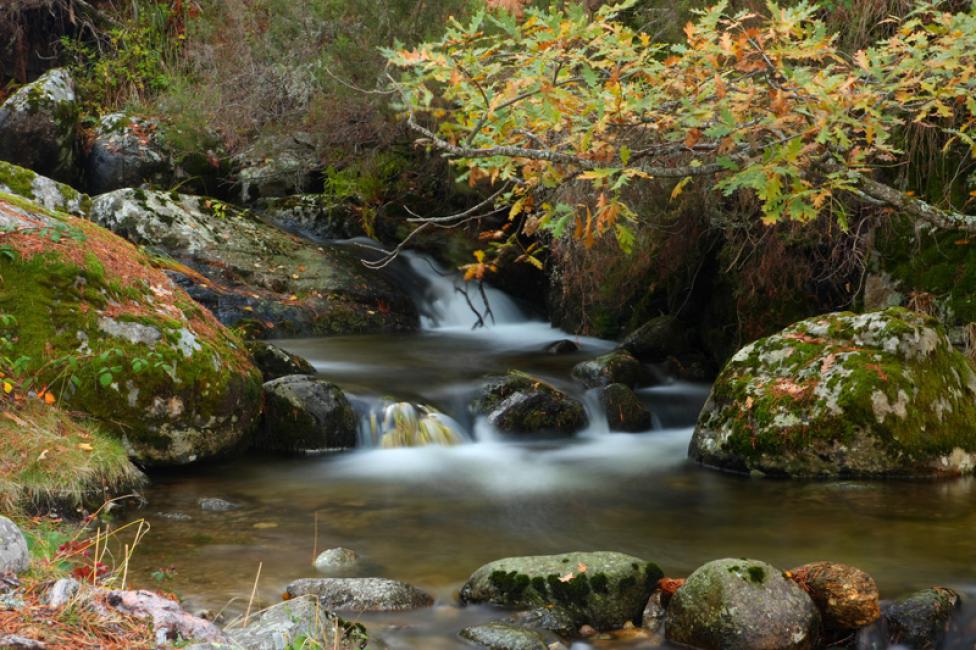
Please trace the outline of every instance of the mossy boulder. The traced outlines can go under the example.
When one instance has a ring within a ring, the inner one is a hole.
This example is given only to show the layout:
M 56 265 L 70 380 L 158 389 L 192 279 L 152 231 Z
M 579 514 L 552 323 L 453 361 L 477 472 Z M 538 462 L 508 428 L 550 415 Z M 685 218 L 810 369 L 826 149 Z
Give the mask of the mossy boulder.
M 514 434 L 536 434 L 543 433 L 567 435 L 583 429 L 587 423 L 587 418 L 582 404 L 541 380 L 517 371 L 513 371 L 505 376 L 490 378 L 470 405 L 473 414 L 487 416 L 490 423 L 503 433 Z
M 4 235 L 0 257 L 0 312 L 14 317 L 4 328 L 4 334 L 14 342 L 15 355 L 28 357 L 27 372 L 37 374 L 39 385 L 47 384 L 67 409 L 88 414 L 121 439 L 132 458 L 143 464 L 166 465 L 181 464 L 220 454 L 236 447 L 255 426 L 260 406 L 260 377 L 241 342 L 179 288 L 137 248 L 91 222 L 47 209 L 9 194 L 0 194 L 0 230 L 16 231 Z
M 890 642 L 894 645 L 922 650 L 933 650 L 941 647 L 946 636 L 953 618 L 960 608 L 961 602 L 959 595 L 953 590 L 942 587 L 933 587 L 916 592 L 883 607 L 883 615 L 887 626 Z
M 73 80 L 65 69 L 58 68 L 48 71 L 35 81 L 22 87 L 5 101 L 0 107 L 0 159 L 10 162 L 63 182 L 73 183 L 77 178 L 76 128 L 78 112 Z
M 367 270 L 354 253 L 336 246 L 318 246 L 265 223 L 252 212 L 235 208 L 215 199 L 161 192 L 125 189 L 95 197 L 91 212 L 92 220 L 139 245 L 151 248 L 171 258 L 170 271 L 196 300 L 208 307 L 226 326 L 255 325 L 256 337 L 311 336 L 413 330 L 419 325 L 419 317 L 410 296 L 386 274 Z
M 820 616 L 812 600 L 799 586 L 769 564 L 748 559 L 722 559 L 708 563 L 693 572 L 671 598 L 666 614 L 666 635 L 670 642 L 703 650 L 805 650 L 818 647 Z
M 487 603 L 511 609 L 532 609 L 540 607 L 553 607 L 563 610 L 573 617 L 576 626 L 589 625 L 599 630 L 618 629 L 628 622 L 639 623 L 644 606 L 654 587 L 663 574 L 657 565 L 626 554 L 611 552 L 577 552 L 558 555 L 505 558 L 482 566 L 467 581 L 459 594 L 464 603 Z
M 572 371 L 572 376 L 588 388 L 602 387 L 611 384 L 623 384 L 632 388 L 638 385 L 641 379 L 642 367 L 639 361 L 627 351 L 618 350 L 613 352 L 576 365 Z
M 306 194 L 292 196 L 260 200 L 255 208 L 264 219 L 285 231 L 301 236 L 312 241 L 321 242 L 338 239 L 346 239 L 367 235 L 360 208 L 348 199 L 327 194 Z
M 939 477 L 971 473 L 976 462 L 976 374 L 969 359 L 955 350 L 935 319 L 899 307 L 865 314 L 835 313 L 798 322 L 780 333 L 758 341 L 740 350 L 723 369 L 701 414 L 688 452 L 692 459 L 707 465 L 739 472 L 757 471 L 772 475 L 796 477 Z
M 628 352 L 641 361 L 646 362 L 661 362 L 673 356 L 682 356 L 690 351 L 688 328 L 672 316 L 665 315 L 651 319 L 629 334 L 621 343 L 620 348 Z
M 652 415 L 632 390 L 624 384 L 615 383 L 607 386 L 601 390 L 600 399 L 605 410 L 608 426 L 611 431 L 629 432 L 633 433 L 650 429 L 652 424 Z
M 16 195 L 38 204 L 44 208 L 84 217 L 90 208 L 91 199 L 68 185 L 58 182 L 27 169 L 4 161 L 0 161 L 0 192 Z
M 268 342 L 259 340 L 245 342 L 255 364 L 261 372 L 264 381 L 268 382 L 291 375 L 316 375 L 316 369 L 305 359 L 297 355 L 292 354 Z
M 357 435 L 357 419 L 349 401 L 339 387 L 321 378 L 298 375 L 279 378 L 264 385 L 265 411 L 260 430 L 255 442 L 256 448 L 272 451 L 305 453 L 330 449 L 355 447 Z
M 103 117 L 99 122 L 85 164 L 87 187 L 92 194 L 101 194 L 123 188 L 137 187 L 145 183 L 156 185 L 168 185 L 173 181 L 174 175 L 169 156 L 159 140 L 159 120 L 120 113 L 113 113 Z

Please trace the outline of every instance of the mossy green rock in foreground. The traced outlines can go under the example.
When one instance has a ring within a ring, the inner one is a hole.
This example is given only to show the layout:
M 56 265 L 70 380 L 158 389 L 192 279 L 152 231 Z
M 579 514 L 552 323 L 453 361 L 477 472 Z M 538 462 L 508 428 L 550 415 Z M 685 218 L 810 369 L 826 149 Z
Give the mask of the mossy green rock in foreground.
M 626 554 L 611 552 L 576 552 L 558 555 L 505 558 L 482 566 L 467 580 L 460 593 L 461 601 L 468 603 L 488 603 L 513 609 L 529 609 L 539 607 L 557 607 L 571 615 L 577 626 L 589 625 L 599 630 L 618 629 L 628 622 L 639 622 L 644 607 L 651 592 L 663 575 L 657 565 Z
M 132 458 L 144 464 L 181 464 L 218 454 L 238 445 L 253 428 L 260 410 L 261 380 L 241 342 L 179 288 L 138 249 L 113 234 L 85 220 L 51 211 L 9 194 L 0 194 L 0 230 L 6 230 L 0 261 L 0 312 L 13 317 L 3 333 L 14 342 L 14 357 L 29 357 L 28 374 L 37 373 L 40 385 L 47 384 L 65 407 L 91 415 L 122 440 Z
M 668 606 L 666 621 L 667 638 L 671 642 L 704 650 L 804 650 L 817 647 L 820 627 L 820 616 L 811 598 L 795 583 L 783 576 L 782 572 L 763 562 L 743 559 L 724 559 L 711 562 L 697 569 L 675 593 Z
M 796 477 L 921 477 L 954 476 L 972 473 L 976 457 L 976 374 L 969 359 L 954 349 L 935 319 L 899 307 L 865 314 L 836 313 L 805 320 L 742 349 L 731 359 L 717 380 L 700 418 L 688 453 L 697 462 L 727 470 Z

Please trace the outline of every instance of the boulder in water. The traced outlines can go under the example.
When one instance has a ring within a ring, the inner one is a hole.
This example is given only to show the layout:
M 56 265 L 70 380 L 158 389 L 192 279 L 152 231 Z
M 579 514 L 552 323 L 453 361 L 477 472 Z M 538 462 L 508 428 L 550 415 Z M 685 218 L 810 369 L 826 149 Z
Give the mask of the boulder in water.
M 461 638 L 479 647 L 489 650 L 550 650 L 550 643 L 559 641 L 554 637 L 529 629 L 501 622 L 491 622 L 466 628 L 460 632 Z
M 697 462 L 729 470 L 796 477 L 956 476 L 971 473 L 976 465 L 976 376 L 971 361 L 954 349 L 935 319 L 900 308 L 863 314 L 837 313 L 808 319 L 741 349 L 722 371 L 701 414 L 688 453 Z
M 811 598 L 795 583 L 783 576 L 782 572 L 763 562 L 743 559 L 724 559 L 711 562 L 697 569 L 673 595 L 667 608 L 666 623 L 667 639 L 674 643 L 704 650 L 805 650 L 817 647 L 820 627 L 820 616 Z
M 384 578 L 312 578 L 296 580 L 287 586 L 286 591 L 290 598 L 309 595 L 317 597 L 322 606 L 330 611 L 374 612 L 389 611 L 404 611 L 430 607 L 434 602 L 432 596 L 409 584 Z
M 283 377 L 293 375 L 312 375 L 316 374 L 315 368 L 306 360 L 265 341 L 248 341 L 246 345 L 255 364 L 261 372 L 265 383 Z
M 314 647 L 332 650 L 350 650 L 362 648 L 367 636 L 363 626 L 343 621 L 327 610 L 312 596 L 292 598 L 251 616 L 249 620 L 236 623 L 227 627 L 225 631 L 230 640 L 231 645 L 215 644 L 200 644 L 189 646 L 188 650 L 282 650 L 286 648 Z
M 619 347 L 628 352 L 638 359 L 643 362 L 652 363 L 662 362 L 673 356 L 680 356 L 689 351 L 688 328 L 683 325 L 674 317 L 665 315 L 650 320 L 627 336 Z
M 582 362 L 574 367 L 572 373 L 574 378 L 580 381 L 588 388 L 594 388 L 606 386 L 610 384 L 623 384 L 633 389 L 640 381 L 642 373 L 642 367 L 639 361 L 626 351 L 619 350 L 589 361 Z
M 76 128 L 78 112 L 73 80 L 67 70 L 58 67 L 47 72 L 35 81 L 22 87 L 5 101 L 0 107 L 0 159 L 67 183 L 76 182 Z
M 323 379 L 299 375 L 280 378 L 264 384 L 265 404 L 265 414 L 255 444 L 256 448 L 272 451 L 304 453 L 356 446 L 357 420 L 352 407 L 342 390 L 337 386 Z
M 336 548 L 328 549 L 319 554 L 313 564 L 318 571 L 325 573 L 346 570 L 355 567 L 359 561 L 359 556 L 354 550 L 338 547 Z
M 18 527 L 9 519 L 0 515 L 0 577 L 4 574 L 20 574 L 26 572 L 30 567 L 30 557 L 25 537 Z
M 414 447 L 432 445 L 452 446 L 460 443 L 462 439 L 458 426 L 449 418 L 432 407 L 407 403 L 394 403 L 384 406 L 381 424 L 373 413 L 370 420 L 370 426 L 372 434 L 379 437 L 379 445 L 385 448 Z
M 553 433 L 567 435 L 583 429 L 588 422 L 582 404 L 540 380 L 520 372 L 513 371 L 507 375 L 490 379 L 483 387 L 477 398 L 471 403 L 471 411 L 478 415 L 486 415 L 490 423 L 504 433 L 519 434 Z
M 561 339 L 547 345 L 544 350 L 548 354 L 557 355 L 570 354 L 579 351 L 579 345 L 573 341 L 568 339 Z
M 625 384 L 613 383 L 601 389 L 601 402 L 605 409 L 608 425 L 611 431 L 632 432 L 646 431 L 651 428 L 652 420 L 651 412 L 646 408 L 634 392 Z
M 484 565 L 471 576 L 462 588 L 460 596 L 464 603 L 488 603 L 503 607 L 522 609 L 553 607 L 565 610 L 573 619 L 576 626 L 590 625 L 599 630 L 618 629 L 626 623 L 638 621 L 654 585 L 663 575 L 657 566 L 632 556 L 613 552 L 583 552 L 558 555 L 507 558 Z
M 960 608 L 960 597 L 954 590 L 941 587 L 935 587 L 916 592 L 902 599 L 884 606 L 883 615 L 887 626 L 890 642 L 895 645 L 905 646 L 920 650 L 933 650 L 941 647 L 953 616 Z
M 826 562 L 816 562 L 791 570 L 791 576 L 810 596 L 820 612 L 824 627 L 831 630 L 855 630 L 870 625 L 881 617 L 879 591 L 873 578 L 862 570 L 845 564 Z
M 159 123 L 156 119 L 131 116 L 124 113 L 113 113 L 102 117 L 96 130 L 93 142 L 85 163 L 88 190 L 93 194 L 101 194 L 123 188 L 137 187 L 145 183 L 156 185 L 168 185 L 174 178 L 169 156 L 159 141 Z

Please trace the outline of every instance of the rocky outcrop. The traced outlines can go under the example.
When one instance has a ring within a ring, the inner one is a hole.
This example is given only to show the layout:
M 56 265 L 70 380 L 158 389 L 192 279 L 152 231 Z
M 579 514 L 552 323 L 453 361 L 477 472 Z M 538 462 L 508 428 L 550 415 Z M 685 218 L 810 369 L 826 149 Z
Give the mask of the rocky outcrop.
M 955 351 L 936 320 L 898 307 L 865 314 L 839 313 L 808 319 L 741 349 L 723 369 L 702 412 L 688 452 L 693 459 L 707 465 L 740 472 L 756 471 L 779 476 L 810 477 L 954 476 L 971 473 L 976 463 L 976 374 L 969 359 Z
M 588 388 L 602 387 L 611 384 L 622 384 L 631 388 L 637 386 L 641 379 L 642 369 L 640 362 L 626 351 L 619 350 L 589 361 L 582 362 L 573 368 L 572 375 Z
M 0 515 L 0 576 L 7 574 L 17 575 L 26 572 L 30 567 L 30 557 L 27 544 L 23 534 L 17 526 L 9 519 Z
M 61 68 L 48 71 L 35 81 L 22 87 L 5 101 L 0 107 L 0 159 L 20 166 L 69 184 L 77 180 L 76 159 L 76 126 L 78 115 L 74 84 L 69 73 Z
M 362 217 L 348 200 L 336 198 L 326 194 L 306 194 L 261 200 L 256 206 L 256 210 L 270 223 L 286 231 L 317 242 L 366 236 L 367 232 L 363 226 Z
M 346 611 L 357 612 L 404 611 L 430 607 L 433 603 L 433 597 L 410 584 L 383 578 L 312 578 L 296 580 L 287 586 L 286 591 L 290 598 L 311 595 L 317 597 L 322 606 L 328 610 L 341 612 Z
M 216 200 L 187 195 L 127 189 L 99 196 L 92 202 L 91 219 L 136 244 L 152 248 L 175 260 L 168 269 L 197 301 L 206 306 L 226 325 L 253 325 L 257 337 L 307 336 L 414 330 L 419 325 L 419 316 L 409 296 L 384 274 L 366 270 L 357 257 L 343 248 L 316 246 L 265 223 L 250 211 L 243 211 Z
M 170 164 L 170 157 L 159 141 L 159 120 L 118 113 L 113 113 L 103 117 L 96 129 L 90 150 L 85 161 L 86 179 L 89 191 L 93 194 L 101 194 L 119 189 L 137 187 L 145 183 L 165 186 L 172 182 L 174 174 Z
M 91 204 L 90 198 L 68 185 L 58 182 L 27 169 L 10 163 L 0 161 L 0 191 L 19 196 L 35 203 L 46 209 L 64 212 L 78 216 L 86 216 Z
M 587 419 L 582 404 L 544 382 L 523 373 L 513 371 L 507 375 L 489 379 L 469 408 L 474 414 L 487 416 L 489 422 L 504 434 L 554 434 L 569 435 L 586 427 Z
M 273 451 L 306 453 L 355 446 L 357 434 L 357 419 L 350 403 L 339 387 L 323 379 L 299 375 L 284 377 L 264 384 L 265 410 L 261 426 L 255 441 L 256 448 Z
M 589 625 L 599 630 L 618 629 L 626 623 L 640 621 L 641 615 L 653 587 L 663 575 L 657 565 L 632 556 L 613 552 L 590 552 L 556 555 L 505 558 L 482 566 L 467 580 L 459 595 L 464 603 L 488 603 L 507 608 L 528 609 L 543 607 L 560 609 L 572 616 L 576 626 Z
M 671 642 L 704 650 L 805 650 L 817 647 L 820 630 L 820 617 L 812 600 L 798 585 L 783 576 L 782 572 L 763 562 L 741 559 L 725 559 L 711 562 L 697 569 L 673 595 L 667 608 L 666 623 L 667 639 Z
M 260 402 L 260 378 L 241 342 L 162 273 L 143 252 L 113 234 L 85 220 L 54 212 L 10 195 L 0 194 L 0 229 L 17 230 L 3 238 L 10 254 L 0 256 L 0 310 L 16 319 L 5 326 L 5 334 L 17 342 L 18 353 L 32 359 L 29 371 L 38 373 L 38 381 L 57 391 L 64 406 L 100 419 L 106 431 L 120 436 L 131 457 L 143 464 L 180 464 L 217 455 L 237 447 L 256 425 Z M 85 361 L 74 366 L 55 360 L 81 357 Z

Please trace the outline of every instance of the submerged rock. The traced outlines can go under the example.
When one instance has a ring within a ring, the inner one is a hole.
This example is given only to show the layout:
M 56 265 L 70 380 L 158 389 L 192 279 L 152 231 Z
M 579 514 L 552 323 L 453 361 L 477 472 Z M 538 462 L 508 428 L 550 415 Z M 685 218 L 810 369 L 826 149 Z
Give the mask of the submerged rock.
M 610 384 L 623 384 L 632 388 L 638 385 L 641 379 L 642 369 L 640 362 L 628 352 L 619 350 L 589 361 L 582 362 L 573 368 L 572 375 L 588 388 L 594 388 L 606 386 Z
M 560 434 L 571 434 L 587 426 L 587 418 L 582 404 L 540 380 L 523 373 L 513 371 L 507 375 L 490 379 L 483 387 L 479 395 L 471 404 L 471 411 L 478 415 L 486 415 L 490 423 L 504 433 L 515 434 L 553 433 Z
M 88 196 L 79 192 L 70 186 L 38 174 L 31 170 L 0 160 L 0 191 L 19 196 L 49 210 L 64 212 L 78 216 L 84 216 L 90 208 L 91 200 Z
M 656 565 L 632 556 L 613 552 L 581 552 L 558 555 L 505 558 L 482 566 L 467 580 L 459 595 L 464 603 L 488 603 L 508 608 L 527 609 L 542 607 L 559 607 L 572 617 L 576 626 L 590 625 L 599 630 L 618 629 L 626 623 L 638 621 L 654 585 L 663 575 Z
M 70 183 L 76 181 L 76 127 L 78 112 L 73 80 L 67 70 L 59 68 L 48 71 L 35 81 L 20 88 L 0 106 L 0 159 L 32 170 L 60 181 Z
M 86 176 L 89 191 L 93 194 L 101 194 L 123 188 L 137 187 L 145 183 L 156 185 L 167 185 L 175 178 L 169 157 L 159 141 L 159 120 L 117 113 L 112 113 L 101 118 L 90 151 L 85 162 Z
M 265 384 L 265 413 L 255 445 L 259 449 L 288 452 L 304 452 L 355 447 L 357 434 L 357 420 L 352 407 L 342 390 L 337 386 L 323 379 L 299 375 L 283 377 Z
M 651 412 L 646 408 L 634 392 L 624 384 L 610 384 L 601 390 L 600 399 L 605 409 L 608 425 L 611 431 L 632 432 L 646 431 L 651 428 L 652 420 Z
M 670 357 L 680 356 L 689 351 L 688 329 L 674 317 L 665 315 L 652 319 L 627 336 L 619 347 L 628 352 L 641 361 L 653 363 L 664 361 Z
M 891 644 L 907 646 L 917 650 L 933 650 L 941 646 L 953 617 L 960 607 L 960 596 L 952 590 L 940 586 L 919 591 L 884 607 L 883 612 Z
M 316 369 L 306 360 L 265 341 L 248 341 L 246 345 L 255 364 L 261 372 L 265 383 L 282 377 L 296 375 L 316 375 Z
M 419 589 L 406 583 L 382 578 L 312 578 L 297 580 L 289 584 L 285 590 L 290 597 L 310 595 L 316 596 L 323 607 L 332 611 L 377 612 L 382 611 L 404 611 L 429 607 L 434 604 L 433 597 Z
M 408 294 L 387 275 L 366 269 L 355 254 L 335 246 L 317 246 L 261 221 L 254 213 L 238 209 L 214 199 L 163 192 L 123 189 L 94 198 L 91 211 L 92 220 L 137 244 L 155 249 L 176 260 L 163 263 L 196 300 L 210 309 L 226 326 L 251 325 L 262 337 L 309 336 L 414 330 L 419 324 L 418 312 Z
M 817 647 L 820 627 L 820 616 L 811 598 L 796 584 L 783 576 L 782 572 L 763 562 L 743 559 L 724 559 L 711 562 L 694 571 L 671 598 L 666 614 L 666 632 L 668 641 L 704 650 L 804 650 Z
M 11 573 L 15 575 L 26 572 L 30 567 L 30 556 L 26 540 L 20 529 L 9 519 L 0 515 L 0 575 Z
M 792 579 L 800 585 L 810 596 L 820 612 L 825 628 L 840 630 L 855 630 L 869 625 L 880 619 L 880 598 L 877 586 L 873 578 L 862 570 L 845 564 L 826 562 L 816 562 L 791 570 Z
M 198 500 L 198 504 L 201 510 L 208 512 L 225 512 L 240 509 L 240 505 L 230 502 L 220 498 L 202 498 Z
M 101 422 L 105 430 L 121 438 L 130 456 L 144 465 L 183 464 L 236 449 L 255 426 L 260 408 L 260 378 L 240 340 L 170 280 L 146 254 L 108 231 L 88 221 L 50 210 L 10 195 L 0 194 L 0 229 L 21 230 L 4 238 L 13 255 L 0 256 L 0 311 L 17 319 L 4 332 L 17 340 L 18 352 L 34 361 L 27 371 L 36 373 L 39 384 L 57 386 L 62 407 L 89 415 Z M 80 353 L 104 361 L 79 364 L 69 382 L 65 366 L 46 361 Z
M 549 650 L 550 642 L 557 641 L 553 637 L 528 629 L 500 622 L 491 622 L 484 624 L 466 628 L 460 632 L 460 637 L 479 647 L 489 650 Z
M 707 465 L 740 472 L 759 471 L 771 475 L 815 477 L 952 476 L 972 473 L 976 461 L 976 376 L 970 361 L 953 348 L 935 319 L 899 308 L 864 314 L 839 313 L 808 319 L 741 349 L 722 371 L 702 412 L 688 452 L 693 459 Z

